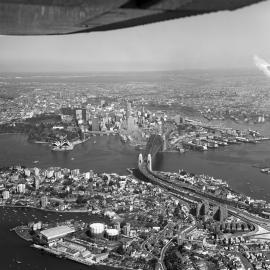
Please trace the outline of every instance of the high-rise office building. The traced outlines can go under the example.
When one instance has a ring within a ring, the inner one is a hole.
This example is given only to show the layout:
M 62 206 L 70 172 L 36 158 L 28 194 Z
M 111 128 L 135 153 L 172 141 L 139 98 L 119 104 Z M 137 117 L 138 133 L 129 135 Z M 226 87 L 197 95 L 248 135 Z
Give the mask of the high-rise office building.
M 31 171 L 29 169 L 25 169 L 24 172 L 25 176 L 28 177 L 31 175 Z
M 70 172 L 73 177 L 75 177 L 79 175 L 80 174 L 80 170 L 78 169 L 72 169 L 71 172 Z
M 135 118 L 131 116 L 130 115 L 127 119 L 127 129 L 128 131 L 132 131 L 136 129 L 137 127 L 136 118 Z
M 25 193 L 25 184 L 18 184 L 17 187 L 17 192 L 20 193 Z
M 128 101 L 127 100 L 126 107 L 126 114 L 127 120 L 131 115 L 131 111 L 132 107 L 130 102 Z
M 95 117 L 96 118 L 92 118 L 92 131 L 100 131 L 100 126 L 99 119 Z
M 40 172 L 39 168 L 35 167 L 34 169 L 33 167 L 33 171 L 35 176 L 39 176 L 39 172 Z
M 104 101 L 106 100 L 101 100 L 100 103 L 101 107 L 104 107 L 106 102 Z
M 42 208 L 46 208 L 47 204 L 48 204 L 48 200 L 47 196 L 42 196 L 41 199 L 41 206 Z
M 201 211 L 202 205 L 201 203 L 198 203 L 196 207 L 196 217 L 199 217 L 201 215 Z
M 118 223 L 115 223 L 113 227 L 115 228 L 113 229 L 117 229 L 119 233 L 121 230 L 120 222 L 116 222 Z
M 87 115 L 86 110 L 84 107 L 82 110 L 82 120 L 85 121 L 87 120 Z
M 125 227 L 124 225 L 123 228 L 123 234 L 127 236 L 131 235 L 130 234 L 130 223 L 126 223 Z
M 78 121 L 83 119 L 82 116 L 82 109 L 76 109 L 75 112 L 76 121 L 77 119 Z
M 9 198 L 9 191 L 8 190 L 4 190 L 2 193 L 2 196 L 4 200 L 10 199 Z
M 35 183 L 34 181 L 35 185 L 35 189 L 38 190 L 40 186 L 40 178 L 39 177 L 35 177 L 35 181 L 34 179 Z
M 52 178 L 54 174 L 54 170 L 46 170 L 46 177 L 48 178 Z

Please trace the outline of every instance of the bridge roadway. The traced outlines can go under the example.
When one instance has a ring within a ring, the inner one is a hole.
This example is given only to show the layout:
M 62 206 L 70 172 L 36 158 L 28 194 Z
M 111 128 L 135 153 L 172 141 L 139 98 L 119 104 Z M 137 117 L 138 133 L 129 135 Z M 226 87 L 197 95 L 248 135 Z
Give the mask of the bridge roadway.
M 197 202 L 205 200 L 208 200 L 211 204 L 216 205 L 220 205 L 227 206 L 228 212 L 236 217 L 259 226 L 267 230 L 270 230 L 270 220 L 265 219 L 252 214 L 236 207 L 238 203 L 227 200 L 225 200 L 216 197 L 210 194 L 205 193 L 195 189 L 187 185 L 172 183 L 170 181 L 151 171 L 149 171 L 145 162 L 143 162 L 139 167 L 139 171 L 149 180 L 154 183 L 176 195 L 180 195 L 187 198 L 188 200 L 192 200 Z

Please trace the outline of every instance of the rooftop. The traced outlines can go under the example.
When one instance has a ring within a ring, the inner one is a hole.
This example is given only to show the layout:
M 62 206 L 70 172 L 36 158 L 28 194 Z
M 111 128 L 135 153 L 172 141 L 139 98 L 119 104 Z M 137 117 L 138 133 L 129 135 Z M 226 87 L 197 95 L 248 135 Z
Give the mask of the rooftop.
M 74 232 L 76 231 L 72 228 L 68 226 L 64 225 L 60 226 L 59 226 L 48 229 L 41 231 L 41 234 L 49 240 L 58 237 L 62 237 L 70 233 Z

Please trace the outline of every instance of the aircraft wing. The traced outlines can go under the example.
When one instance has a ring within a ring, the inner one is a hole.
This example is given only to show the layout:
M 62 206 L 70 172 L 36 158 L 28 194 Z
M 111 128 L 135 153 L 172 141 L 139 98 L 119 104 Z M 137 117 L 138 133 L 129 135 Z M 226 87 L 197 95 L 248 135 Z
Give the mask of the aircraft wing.
M 55 35 L 97 31 L 103 31 L 123 28 L 147 24 L 161 21 L 191 16 L 223 10 L 233 10 L 263 1 L 264 0 L 0 0 L 0 35 Z

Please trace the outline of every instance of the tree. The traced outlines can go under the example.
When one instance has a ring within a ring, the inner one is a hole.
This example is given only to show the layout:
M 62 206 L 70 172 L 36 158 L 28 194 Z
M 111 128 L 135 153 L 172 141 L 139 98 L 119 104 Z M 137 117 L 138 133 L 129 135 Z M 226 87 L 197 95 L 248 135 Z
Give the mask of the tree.
M 83 196 L 79 195 L 76 200 L 76 203 L 79 204 L 85 204 L 87 201 Z
M 155 269 L 156 267 L 157 262 L 158 262 L 157 258 L 152 258 L 151 261 L 150 259 L 148 263 L 151 269 Z

